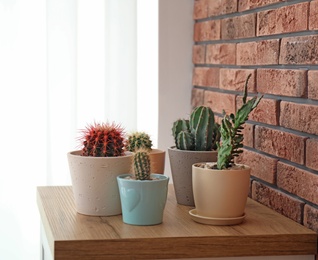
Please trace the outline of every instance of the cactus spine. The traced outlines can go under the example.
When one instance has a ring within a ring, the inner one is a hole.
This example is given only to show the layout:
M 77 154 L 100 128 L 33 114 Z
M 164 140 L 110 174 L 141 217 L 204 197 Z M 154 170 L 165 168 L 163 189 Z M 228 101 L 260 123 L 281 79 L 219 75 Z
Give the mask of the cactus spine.
M 152 149 L 152 142 L 149 135 L 147 133 L 143 132 L 135 132 L 128 135 L 125 147 L 126 147 L 127 150 L 131 152 L 134 152 L 139 149 L 146 149 L 147 151 L 151 151 Z
M 234 114 L 226 115 L 223 117 L 220 129 L 221 136 L 222 142 L 217 144 L 218 148 L 218 152 L 217 167 L 219 170 L 231 167 L 234 163 L 234 158 L 238 156 L 244 151 L 240 149 L 243 147 L 243 141 L 244 137 L 241 131 L 244 129 L 243 125 L 246 121 L 251 111 L 256 108 L 263 96 L 258 97 L 254 97 L 248 101 L 246 101 L 247 97 L 247 87 L 248 81 L 251 75 L 249 75 L 245 83 L 243 99 L 243 105 L 238 110 L 234 116 Z
M 136 180 L 149 180 L 150 178 L 150 159 L 147 151 L 143 150 L 138 150 L 134 155 L 133 160 L 133 164 L 134 172 Z
M 190 120 L 180 119 L 174 122 L 172 130 L 173 135 L 175 139 L 175 143 L 177 148 L 183 150 L 208 151 L 216 149 L 216 142 L 220 140 L 219 126 L 215 123 L 213 111 L 209 107 L 203 106 L 199 106 L 193 110 L 190 116 Z
M 120 156 L 124 154 L 124 134 L 123 129 L 118 125 L 114 123 L 93 123 L 95 124 L 87 125 L 86 129 L 82 130 L 82 135 L 79 139 L 82 144 L 83 144 L 82 153 L 83 156 L 104 157 L 115 157 Z

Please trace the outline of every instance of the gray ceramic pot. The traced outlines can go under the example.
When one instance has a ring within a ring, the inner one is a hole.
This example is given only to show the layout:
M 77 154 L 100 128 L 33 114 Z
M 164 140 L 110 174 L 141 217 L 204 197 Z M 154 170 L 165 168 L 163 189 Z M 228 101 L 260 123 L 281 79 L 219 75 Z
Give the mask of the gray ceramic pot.
M 192 185 L 192 164 L 200 162 L 216 162 L 217 158 L 217 151 L 195 151 L 179 150 L 174 147 L 170 147 L 168 150 L 172 177 L 176 198 L 178 204 L 190 206 L 194 206 L 193 190 Z

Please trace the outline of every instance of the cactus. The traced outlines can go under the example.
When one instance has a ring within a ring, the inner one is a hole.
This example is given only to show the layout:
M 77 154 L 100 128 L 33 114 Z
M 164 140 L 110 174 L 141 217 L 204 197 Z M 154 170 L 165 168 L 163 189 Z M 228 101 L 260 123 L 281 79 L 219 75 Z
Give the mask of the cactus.
M 147 151 L 142 149 L 137 151 L 136 151 L 133 158 L 133 168 L 136 180 L 149 180 L 150 178 L 150 159 Z
M 189 120 L 181 119 L 177 119 L 173 124 L 172 131 L 173 137 L 174 135 L 176 145 L 179 150 L 177 143 L 178 137 L 178 136 L 181 131 L 188 131 L 188 133 L 190 128 L 189 124 Z
M 142 148 L 148 150 L 146 151 L 151 151 L 152 149 L 152 142 L 149 135 L 144 132 L 135 132 L 128 135 L 127 140 L 125 146 L 126 150 L 131 151 L 129 152 L 134 152 L 137 150 Z
M 193 150 L 194 148 L 194 139 L 192 134 L 187 130 L 182 130 L 177 136 L 177 141 L 176 141 L 178 149 L 183 150 Z
M 217 167 L 219 170 L 231 167 L 234 163 L 234 158 L 244 151 L 240 149 L 243 147 L 243 141 L 244 137 L 241 131 L 244 129 L 243 125 L 246 121 L 251 111 L 256 108 L 263 96 L 258 97 L 254 97 L 248 101 L 246 101 L 247 97 L 247 87 L 248 81 L 251 75 L 249 75 L 245 83 L 243 99 L 243 103 L 242 105 L 235 114 L 225 115 L 222 121 L 220 129 L 222 143 L 217 143 L 218 150 Z
M 93 123 L 95 124 L 87 125 L 86 129 L 82 130 L 82 135 L 79 139 L 82 144 L 83 144 L 82 153 L 83 156 L 106 157 L 115 157 L 120 156 L 124 154 L 124 130 L 118 125 L 114 123 Z
M 193 110 L 190 116 L 190 120 L 180 119 L 174 122 L 172 130 L 173 135 L 175 139 L 175 143 L 177 148 L 183 150 L 208 151 L 216 149 L 216 142 L 218 142 L 220 138 L 219 128 L 218 124 L 215 123 L 213 111 L 208 107 L 204 106 L 199 106 Z

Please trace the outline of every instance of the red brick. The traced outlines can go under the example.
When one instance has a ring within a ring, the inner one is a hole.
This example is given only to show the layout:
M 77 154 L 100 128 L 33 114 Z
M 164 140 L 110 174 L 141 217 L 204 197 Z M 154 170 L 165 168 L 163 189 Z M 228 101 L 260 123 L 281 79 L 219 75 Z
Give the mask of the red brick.
M 192 49 L 192 60 L 194 64 L 204 64 L 205 62 L 205 51 L 206 46 L 204 45 L 194 45 Z
M 221 24 L 220 20 L 212 20 L 208 21 L 195 23 L 194 28 L 194 41 L 197 42 L 213 40 L 219 40 L 220 38 L 220 24 Z
M 310 65 L 318 64 L 318 35 L 312 36 L 303 36 L 295 37 L 283 38 L 281 42 L 281 50 L 279 60 L 279 64 L 312 64 Z
M 280 125 L 284 127 L 304 132 L 317 135 L 318 133 L 317 122 L 318 124 L 318 106 L 312 105 L 295 103 L 283 101 L 281 104 Z
M 194 68 L 192 84 L 195 86 L 214 87 L 218 87 L 219 85 L 219 68 L 195 67 L 197 68 Z
M 244 91 L 244 88 L 246 80 L 249 74 L 253 74 L 249 80 L 248 85 L 248 92 L 255 92 L 255 80 L 256 70 L 254 69 L 239 69 L 221 68 L 220 71 L 220 88 L 223 89 L 237 91 Z
M 288 195 L 258 182 L 254 181 L 252 185 L 252 198 L 257 201 L 285 216 L 301 224 L 302 209 L 304 204 L 303 202 Z
M 235 97 L 237 96 L 230 94 L 221 93 L 210 91 L 205 91 L 204 104 L 205 105 L 209 106 L 213 111 L 218 113 L 222 113 L 224 109 L 227 114 L 236 112 L 235 111 Z
M 306 142 L 306 166 L 312 169 L 317 170 L 318 170 L 318 155 L 317 157 L 318 151 L 318 140 L 316 139 L 308 139 Z
M 273 40 L 268 40 L 255 42 L 239 43 L 237 45 L 237 65 L 265 65 L 278 64 L 279 42 L 278 38 Z
M 193 71 L 192 81 L 192 85 L 197 86 L 205 86 L 207 85 L 206 81 L 206 77 L 207 69 L 209 68 L 196 67 Z
M 310 229 L 316 231 L 314 232 L 318 232 L 318 208 L 315 208 L 309 205 L 305 205 L 304 210 L 304 226 L 305 226 Z
M 223 14 L 222 5 L 222 0 L 208 0 L 208 15 L 209 17 L 214 16 L 220 15 Z
M 217 68 L 208 68 L 206 76 L 207 82 L 206 80 L 207 86 L 208 87 L 213 87 L 218 88 L 219 86 L 219 73 L 220 75 L 219 70 L 221 69 Z
M 237 11 L 237 0 L 208 0 L 208 16 L 215 16 L 225 14 L 232 13 Z
M 211 45 L 207 45 L 206 62 L 208 64 L 235 64 L 236 56 L 236 44 L 209 44 Z
M 266 10 L 268 11 L 259 12 L 257 15 L 257 36 L 265 35 L 269 35 L 277 33 L 276 32 L 276 16 L 277 14 L 276 10 Z
M 278 100 L 262 98 L 262 99 L 258 105 L 251 113 L 249 116 L 249 120 L 260 122 L 273 125 L 278 125 L 279 100 L 278 102 Z M 238 97 L 237 98 L 237 111 L 242 105 L 242 96 Z M 247 98 L 250 99 L 252 98 Z
M 238 9 L 239 12 L 247 10 L 252 9 L 259 7 L 268 5 L 280 2 L 284 2 L 287 0 L 239 0 L 239 4 Z
M 318 175 L 302 169 L 280 162 L 278 162 L 277 171 L 277 185 L 281 188 L 306 200 L 316 204 L 318 204 Z
M 207 18 L 208 16 L 208 4 L 207 0 L 195 0 L 194 2 L 194 6 L 193 19 L 200 19 Z
M 286 6 L 276 9 L 263 11 L 258 13 L 257 26 L 257 36 L 261 36 L 274 34 L 294 32 L 299 31 L 303 31 L 308 29 L 308 13 L 309 3 L 300 3 L 293 5 Z
M 276 184 L 276 174 L 277 162 L 278 160 L 255 152 L 244 149 L 244 151 L 237 159 L 237 163 L 239 163 L 247 165 L 251 167 L 251 175 L 272 184 Z
M 192 108 L 194 108 L 198 106 L 203 105 L 204 101 L 204 90 L 202 89 L 193 88 L 192 91 L 192 95 L 191 102 Z
M 245 123 L 244 128 L 242 131 L 242 133 L 244 136 L 243 145 L 245 146 L 254 147 L 254 126 L 253 124 Z
M 221 22 L 221 39 L 235 39 L 240 38 L 255 37 L 256 18 L 256 14 L 247 14 L 249 15 L 244 15 L 231 18 L 223 19 Z
M 269 154 L 277 156 L 291 161 L 300 164 L 304 164 L 305 146 L 305 142 L 306 138 L 301 136 L 286 132 L 261 126 L 256 126 L 254 132 L 255 130 L 255 148 Z
M 308 98 L 313 99 L 318 99 L 318 71 L 308 71 Z
M 278 95 L 286 96 L 299 97 L 304 97 L 306 92 L 306 70 L 299 70 L 277 69 L 257 69 L 257 91 L 263 93 Z
M 317 30 L 318 28 L 318 1 L 316 0 L 317 1 L 312 1 L 310 4 L 309 21 L 309 30 Z

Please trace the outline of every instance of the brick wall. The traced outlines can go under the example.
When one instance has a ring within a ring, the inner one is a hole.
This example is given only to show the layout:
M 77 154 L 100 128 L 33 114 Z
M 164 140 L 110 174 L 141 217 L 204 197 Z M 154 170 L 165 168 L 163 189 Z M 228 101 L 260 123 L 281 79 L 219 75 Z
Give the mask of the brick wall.
M 252 166 L 252 180 L 250 196 L 261 203 L 298 222 L 318 232 L 318 1 L 290 0 L 196 0 L 194 8 L 194 35 L 193 58 L 194 67 L 193 76 L 192 107 L 203 104 L 209 105 L 220 120 L 223 108 L 227 113 L 234 112 L 241 102 L 241 96 L 245 80 L 248 74 L 252 74 L 248 87 L 249 97 L 263 92 L 264 97 L 258 107 L 251 115 L 245 129 L 244 152 L 239 161 Z

